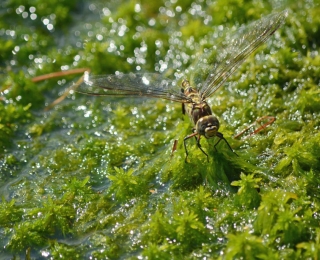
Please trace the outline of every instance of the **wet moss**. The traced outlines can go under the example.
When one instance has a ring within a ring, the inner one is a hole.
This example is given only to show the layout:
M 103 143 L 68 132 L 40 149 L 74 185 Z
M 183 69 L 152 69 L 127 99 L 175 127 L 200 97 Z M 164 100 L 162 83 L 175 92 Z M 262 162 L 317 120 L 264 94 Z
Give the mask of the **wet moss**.
M 237 155 L 222 141 L 215 147 L 217 139 L 201 140 L 201 146 L 208 155 L 208 159 L 197 147 L 194 139 L 187 140 L 189 156 L 186 164 L 182 138 L 192 133 L 192 124 L 181 113 L 179 104 L 156 99 L 100 98 L 70 93 L 65 100 L 49 111 L 43 110 L 54 100 L 77 78 L 71 75 L 34 84 L 31 77 L 72 68 L 89 67 L 94 74 L 109 74 L 117 72 L 154 71 L 163 72 L 172 78 L 195 62 L 199 53 L 216 43 L 225 33 L 225 29 L 253 21 L 273 11 L 273 1 L 170 1 L 123 1 L 79 6 L 73 1 L 23 2 L 14 0 L 2 3 L 0 53 L 1 60 L 0 147 L 1 198 L 0 205 L 0 253 L 12 257 L 83 258 L 112 258 L 193 259 L 197 258 L 220 259 L 247 258 L 297 259 L 318 258 L 319 232 L 319 174 L 320 170 L 319 71 L 319 5 L 309 1 L 288 2 L 289 15 L 285 24 L 267 44 L 250 57 L 220 90 L 208 100 L 221 125 L 220 130 Z M 233 136 L 264 115 L 276 116 L 276 121 L 264 130 L 246 139 L 242 136 L 236 141 Z M 174 139 L 178 140 L 177 149 L 172 153 Z

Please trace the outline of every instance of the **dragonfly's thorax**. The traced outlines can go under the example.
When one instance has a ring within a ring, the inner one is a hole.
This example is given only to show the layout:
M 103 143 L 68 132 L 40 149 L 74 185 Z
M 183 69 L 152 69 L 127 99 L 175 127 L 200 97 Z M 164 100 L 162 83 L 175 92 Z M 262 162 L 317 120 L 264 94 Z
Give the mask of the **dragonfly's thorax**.
M 189 116 L 191 120 L 194 124 L 198 124 L 197 123 L 201 118 L 212 115 L 212 112 L 210 106 L 205 102 L 207 101 L 203 101 L 200 103 L 189 103 L 185 104 L 185 110 L 186 112 Z

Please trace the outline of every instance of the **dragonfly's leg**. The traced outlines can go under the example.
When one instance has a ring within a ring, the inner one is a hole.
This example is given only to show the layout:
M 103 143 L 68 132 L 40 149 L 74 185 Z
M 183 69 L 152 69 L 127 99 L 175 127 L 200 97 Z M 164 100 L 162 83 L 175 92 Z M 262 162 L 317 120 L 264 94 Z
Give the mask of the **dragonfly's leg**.
M 182 105 L 182 113 L 184 116 L 186 111 L 185 110 L 185 104 L 184 103 L 180 104 Z M 181 92 L 184 93 L 184 89 L 182 88 L 181 87 Z
M 231 151 L 238 156 L 234 151 L 230 145 L 225 138 L 224 138 L 222 133 L 218 132 L 217 132 L 216 136 L 220 139 L 218 141 L 214 146 L 215 150 L 217 151 L 216 147 L 222 139 L 223 140 L 225 141 L 225 142 L 228 146 Z
M 203 150 L 200 144 L 200 136 L 201 138 L 200 134 L 197 138 L 196 136 L 197 144 L 198 148 L 206 155 L 207 159 L 208 163 L 209 161 L 208 154 Z
M 184 146 L 186 154 L 185 162 L 187 163 L 188 153 L 186 144 L 186 140 L 192 138 L 192 137 L 197 135 L 199 133 L 195 132 L 194 133 L 189 135 L 184 138 Z
M 195 138 L 197 143 L 198 143 L 198 136 L 196 135 L 194 135 Z M 196 129 L 194 128 L 192 130 L 194 134 L 196 131 Z M 200 143 L 199 144 L 200 146 Z
M 182 104 L 182 113 L 184 116 L 186 111 L 185 110 L 185 106 L 183 102 Z
M 196 134 L 195 136 L 195 140 L 196 138 L 197 145 L 199 148 L 207 157 L 208 163 L 209 161 L 207 153 L 202 149 L 200 142 L 200 139 L 201 135 L 197 136 Z M 193 129 L 194 133 L 196 130 L 197 129 Z

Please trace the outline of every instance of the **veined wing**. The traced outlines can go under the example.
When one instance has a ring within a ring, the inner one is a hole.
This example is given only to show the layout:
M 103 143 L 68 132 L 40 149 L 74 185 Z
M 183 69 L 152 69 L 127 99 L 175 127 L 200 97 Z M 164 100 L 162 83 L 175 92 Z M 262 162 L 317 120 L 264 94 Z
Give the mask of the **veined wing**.
M 240 28 L 238 32 L 233 36 L 227 39 L 220 45 L 221 49 L 217 46 L 216 51 L 216 55 L 214 58 L 214 62 L 211 62 L 213 57 L 210 57 L 210 51 L 204 54 L 203 55 L 198 63 L 198 66 L 202 67 L 202 73 L 206 73 L 209 74 L 205 82 L 201 84 L 199 91 L 202 98 L 204 99 L 212 95 L 219 87 L 223 85 L 233 72 L 243 63 L 245 59 L 263 43 L 283 24 L 288 14 L 287 10 L 278 13 L 274 13 L 263 18 L 247 26 Z
M 176 82 L 166 78 L 160 74 L 154 73 L 134 73 L 124 74 L 120 73 L 115 75 L 95 76 L 85 76 L 84 81 L 76 91 L 85 94 L 99 96 L 113 96 L 124 97 L 128 96 L 135 97 L 152 97 L 165 99 L 183 103 L 188 103 L 192 101 L 187 97 L 176 84 Z

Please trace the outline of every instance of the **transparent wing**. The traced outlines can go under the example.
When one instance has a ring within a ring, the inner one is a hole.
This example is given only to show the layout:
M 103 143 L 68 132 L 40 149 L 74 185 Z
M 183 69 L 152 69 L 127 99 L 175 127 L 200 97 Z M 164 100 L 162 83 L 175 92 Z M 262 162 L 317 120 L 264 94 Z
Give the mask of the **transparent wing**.
M 99 96 L 119 96 L 146 97 L 152 97 L 165 99 L 183 103 L 191 102 L 190 98 L 186 97 L 179 87 L 177 86 L 175 81 L 166 78 L 160 74 L 152 73 L 136 73 L 122 74 L 98 76 L 85 76 L 84 81 L 76 91 L 85 94 Z
M 288 14 L 287 10 L 278 13 L 274 13 L 259 20 L 247 26 L 240 28 L 236 34 L 226 39 L 219 45 L 203 54 L 197 63 L 196 68 L 200 68 L 194 78 L 195 85 L 198 89 L 202 98 L 204 99 L 212 95 L 219 87 L 223 85 L 230 75 L 243 63 L 245 59 L 263 43 L 283 24 Z M 203 75 L 208 75 L 204 83 L 199 82 L 203 79 Z

